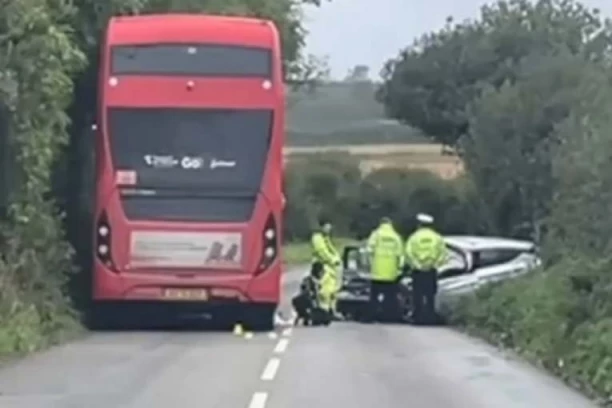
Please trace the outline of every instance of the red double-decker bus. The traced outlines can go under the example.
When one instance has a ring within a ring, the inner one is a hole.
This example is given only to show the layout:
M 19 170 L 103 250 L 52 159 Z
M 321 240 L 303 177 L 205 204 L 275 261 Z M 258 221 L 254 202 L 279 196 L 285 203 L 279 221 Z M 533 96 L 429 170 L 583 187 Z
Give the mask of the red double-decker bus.
M 136 310 L 165 318 L 169 312 L 209 313 L 259 328 L 271 327 L 280 295 L 281 278 L 282 184 L 285 102 L 279 34 L 272 22 L 257 19 L 203 15 L 164 14 L 112 18 L 108 26 L 101 59 L 96 155 L 97 190 L 95 216 L 95 254 L 92 315 L 94 322 L 110 324 Z

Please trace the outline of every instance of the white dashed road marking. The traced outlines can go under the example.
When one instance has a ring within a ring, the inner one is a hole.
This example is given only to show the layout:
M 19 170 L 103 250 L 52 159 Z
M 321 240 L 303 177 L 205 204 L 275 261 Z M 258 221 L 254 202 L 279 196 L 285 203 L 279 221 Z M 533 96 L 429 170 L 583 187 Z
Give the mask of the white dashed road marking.
M 261 381 L 271 381 L 275 378 L 281 362 L 280 358 L 270 358 L 261 375 Z M 292 333 L 292 327 L 287 327 L 282 330 L 282 336 L 279 340 L 274 349 L 274 354 L 282 354 L 287 350 L 290 340 L 288 337 L 290 337 Z M 268 398 L 268 392 L 255 392 L 252 396 L 251 400 L 247 408 L 265 408 Z M 278 336 L 275 331 L 268 334 L 270 339 L 276 339 Z
M 285 352 L 289 344 L 289 339 L 287 338 L 281 338 L 277 344 L 274 350 L 274 352 L 278 354 L 283 353 Z
M 276 375 L 277 372 L 280 364 L 280 359 L 278 358 L 273 358 L 271 359 L 270 359 L 263 372 L 261 376 L 261 380 L 265 381 L 269 381 L 273 380 Z
M 248 408 L 264 408 L 267 401 L 268 395 L 266 392 L 258 392 L 254 393 L 250 402 Z

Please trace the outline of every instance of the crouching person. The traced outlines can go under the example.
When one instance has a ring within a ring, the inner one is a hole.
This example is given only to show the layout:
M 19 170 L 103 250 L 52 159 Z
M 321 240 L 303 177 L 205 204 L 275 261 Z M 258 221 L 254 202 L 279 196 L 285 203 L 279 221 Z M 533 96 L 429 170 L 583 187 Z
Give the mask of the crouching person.
M 318 263 L 312 265 L 310 272 L 311 273 L 302 279 L 299 292 L 292 300 L 292 304 L 296 314 L 294 325 L 298 325 L 301 321 L 303 325 L 307 326 L 312 324 L 314 310 L 319 307 L 318 302 L 319 294 L 319 280 L 322 273 L 322 264 Z
M 311 273 L 302 280 L 300 287 L 300 291 L 292 300 L 292 304 L 297 316 L 294 322 L 295 326 L 301 322 L 304 326 L 314 325 L 329 324 L 330 320 L 330 310 L 331 308 L 328 294 L 331 287 L 335 289 L 335 286 L 331 286 L 328 272 L 326 273 L 324 264 L 319 263 L 315 263 L 311 269 Z

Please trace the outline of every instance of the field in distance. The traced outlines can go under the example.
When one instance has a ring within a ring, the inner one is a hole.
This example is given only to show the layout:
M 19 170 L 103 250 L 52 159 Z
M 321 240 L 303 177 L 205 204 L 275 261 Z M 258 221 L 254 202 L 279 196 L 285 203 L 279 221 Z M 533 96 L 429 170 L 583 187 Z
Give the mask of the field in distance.
M 351 155 L 359 160 L 362 172 L 367 173 L 380 168 L 405 168 L 422 169 L 431 171 L 446 179 L 454 178 L 463 172 L 463 166 L 460 160 L 455 156 L 442 153 L 442 146 L 435 144 L 374 144 L 370 145 L 334 145 L 319 146 L 289 146 L 284 149 L 285 161 L 297 161 L 306 159 L 313 154 L 330 153 L 342 153 Z

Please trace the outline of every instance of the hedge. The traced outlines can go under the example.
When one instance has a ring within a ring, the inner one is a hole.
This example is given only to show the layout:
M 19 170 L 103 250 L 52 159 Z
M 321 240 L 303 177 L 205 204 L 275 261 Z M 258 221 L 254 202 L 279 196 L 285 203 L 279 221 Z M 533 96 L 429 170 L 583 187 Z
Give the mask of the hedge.
M 428 171 L 397 168 L 383 168 L 364 175 L 360 171 L 358 164 L 349 154 L 335 153 L 314 154 L 307 161 L 288 164 L 285 182 L 285 191 L 287 195 L 287 206 L 285 210 L 285 238 L 290 241 L 303 240 L 308 238 L 319 217 L 329 218 L 334 224 L 337 235 L 363 239 L 376 227 L 382 215 L 391 217 L 399 231 L 406 236 L 416 227 L 416 214 L 420 212 L 431 213 L 436 219 L 437 226 L 443 233 L 485 233 L 489 226 L 482 222 L 482 203 L 468 177 L 451 180 L 445 180 Z
M 453 309 L 448 309 L 450 322 L 474 335 L 482 337 L 496 345 L 513 350 L 535 364 L 544 368 L 557 375 L 571 385 L 590 395 L 608 401 L 612 395 L 612 299 L 609 294 L 612 287 L 612 258 L 594 260 L 578 256 L 572 258 L 568 257 L 554 266 L 514 280 L 481 288 L 473 295 L 460 299 Z

